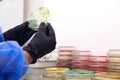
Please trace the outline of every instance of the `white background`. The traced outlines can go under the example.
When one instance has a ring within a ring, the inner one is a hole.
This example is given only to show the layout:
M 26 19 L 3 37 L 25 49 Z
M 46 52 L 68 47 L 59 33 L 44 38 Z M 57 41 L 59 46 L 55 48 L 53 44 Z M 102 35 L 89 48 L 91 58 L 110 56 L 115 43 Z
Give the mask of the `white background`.
M 24 21 L 27 20 L 29 14 L 34 11 L 39 7 L 44 5 L 44 0 L 24 0 Z
M 1 1 L 0 2 L 0 25 L 2 28 L 3 32 L 17 25 L 22 23 L 23 21 L 23 0 L 3 0 Z
M 72 45 L 77 47 L 78 49 L 83 50 L 89 50 L 93 52 L 94 54 L 98 54 L 101 55 L 106 54 L 109 49 L 113 49 L 119 48 L 120 50 L 120 0 L 44 0 L 45 1 L 44 3 L 47 8 L 49 8 L 51 15 L 50 21 L 54 28 L 56 33 L 57 41 L 57 46 L 66 45 Z M 43 5 L 43 0 L 29 0 L 25 0 L 25 9 L 24 7 L 23 0 L 4 0 L 0 2 L 0 26 L 2 26 L 3 31 L 4 31 L 16 25 L 20 24 L 23 20 L 23 19 L 26 20 L 29 13 L 29 12 L 33 10 L 39 6 Z M 24 14 L 24 18 L 23 16 Z
M 56 31 L 57 43 L 58 46 L 65 45 L 72 45 L 77 47 L 78 49 L 83 50 L 89 50 L 93 52 L 93 54 L 97 54 L 101 55 L 106 54 L 109 49 L 120 49 L 120 0 L 45 0 L 45 6 L 49 8 L 51 13 L 51 22 Z

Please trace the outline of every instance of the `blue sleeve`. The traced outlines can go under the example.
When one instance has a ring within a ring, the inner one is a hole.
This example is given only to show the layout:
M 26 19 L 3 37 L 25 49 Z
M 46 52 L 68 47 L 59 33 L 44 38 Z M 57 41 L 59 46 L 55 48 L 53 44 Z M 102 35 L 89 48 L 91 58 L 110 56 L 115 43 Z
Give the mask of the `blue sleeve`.
M 22 49 L 16 41 L 7 41 L 5 42 L 1 42 L 0 45 L 0 80 L 19 80 L 25 73 L 28 69 L 28 63 L 24 53 L 23 54 L 23 50 Z
M 4 39 L 1 27 L 0 28 L 0 42 L 3 42 L 4 40 Z

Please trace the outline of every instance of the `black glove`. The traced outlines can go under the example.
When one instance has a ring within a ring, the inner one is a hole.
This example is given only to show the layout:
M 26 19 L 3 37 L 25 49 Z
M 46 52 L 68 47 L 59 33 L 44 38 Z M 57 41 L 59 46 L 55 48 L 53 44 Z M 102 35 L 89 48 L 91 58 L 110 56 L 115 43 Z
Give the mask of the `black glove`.
M 29 40 L 30 38 L 36 31 L 31 30 L 28 26 L 29 22 L 28 24 L 28 21 L 24 22 L 24 23 L 17 26 L 9 30 L 2 34 L 4 35 L 5 41 L 10 40 L 14 40 L 18 42 L 20 46 L 21 45 L 22 46 L 25 42 Z
M 23 48 L 24 50 L 29 52 L 33 59 L 33 62 L 31 63 L 35 63 L 37 59 L 47 54 L 48 53 L 49 53 L 55 49 L 56 45 L 56 40 L 55 33 L 50 23 L 49 22 L 46 26 L 45 23 L 41 23 L 39 27 L 38 33 L 37 31 L 35 35 L 27 46 Z

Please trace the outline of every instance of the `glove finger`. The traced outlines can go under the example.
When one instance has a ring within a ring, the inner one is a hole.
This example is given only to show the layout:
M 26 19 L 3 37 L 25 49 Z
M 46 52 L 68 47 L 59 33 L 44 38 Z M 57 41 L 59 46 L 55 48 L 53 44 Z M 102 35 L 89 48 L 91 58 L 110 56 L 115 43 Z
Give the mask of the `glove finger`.
M 53 28 L 49 22 L 47 25 L 46 31 L 48 36 L 51 37 L 51 36 L 55 37 L 55 32 Z
M 19 25 L 14 28 L 16 30 L 20 30 L 18 31 L 25 29 L 31 29 L 29 28 L 28 27 L 29 22 L 27 21 Z
M 42 22 L 39 27 L 39 28 L 38 32 L 42 32 L 42 33 L 46 34 L 46 26 L 44 22 Z
M 28 27 L 29 22 L 27 21 L 22 24 L 20 24 L 24 27 Z

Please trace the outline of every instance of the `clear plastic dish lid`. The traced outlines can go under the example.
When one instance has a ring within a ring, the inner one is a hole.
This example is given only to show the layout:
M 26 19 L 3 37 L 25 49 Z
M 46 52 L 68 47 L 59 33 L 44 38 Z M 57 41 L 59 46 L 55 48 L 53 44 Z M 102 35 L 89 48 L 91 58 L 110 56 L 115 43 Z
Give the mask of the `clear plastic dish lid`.
M 48 9 L 45 7 L 38 7 L 40 8 L 36 8 L 38 9 L 30 13 L 30 15 L 28 17 L 29 25 L 28 26 L 32 29 L 36 31 L 37 31 L 41 22 L 43 22 L 47 23 L 49 19 L 50 15 L 49 9 Z

